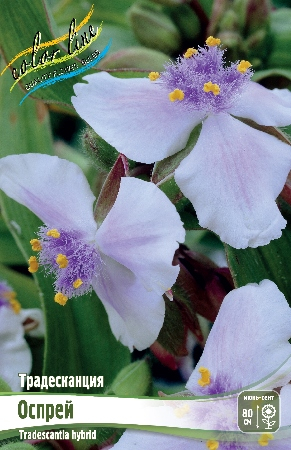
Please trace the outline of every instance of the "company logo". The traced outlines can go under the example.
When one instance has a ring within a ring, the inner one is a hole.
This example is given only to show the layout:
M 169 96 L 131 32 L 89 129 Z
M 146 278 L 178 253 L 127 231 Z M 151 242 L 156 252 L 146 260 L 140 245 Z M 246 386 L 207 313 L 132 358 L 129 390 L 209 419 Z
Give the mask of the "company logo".
M 100 35 L 102 30 L 102 23 L 95 31 L 93 26 L 89 25 L 87 30 L 78 33 L 89 20 L 93 13 L 94 5 L 92 5 L 90 11 L 78 26 L 74 17 L 70 23 L 68 33 L 56 39 L 45 42 L 41 42 L 41 33 L 39 30 L 34 36 L 32 46 L 20 52 L 13 58 L 10 61 L 1 73 L 2 76 L 7 68 L 11 66 L 13 79 L 15 80 L 10 89 L 12 91 L 19 81 L 31 74 L 36 73 L 33 79 L 29 76 L 30 81 L 25 84 L 25 87 L 28 92 L 22 99 L 20 104 L 33 92 L 40 88 L 46 87 L 55 83 L 75 76 L 83 73 L 91 68 L 106 55 L 110 47 L 110 42 L 102 51 L 96 50 L 81 60 L 81 67 L 75 60 L 72 64 L 68 64 L 72 58 L 80 55 L 94 43 Z M 54 48 L 55 45 L 67 40 L 67 52 L 62 56 L 61 54 L 63 50 Z M 16 61 L 22 56 L 28 56 L 22 60 L 20 66 L 16 67 Z M 42 71 L 47 68 L 47 71 L 38 75 L 37 71 Z M 65 67 L 62 63 L 66 63 Z

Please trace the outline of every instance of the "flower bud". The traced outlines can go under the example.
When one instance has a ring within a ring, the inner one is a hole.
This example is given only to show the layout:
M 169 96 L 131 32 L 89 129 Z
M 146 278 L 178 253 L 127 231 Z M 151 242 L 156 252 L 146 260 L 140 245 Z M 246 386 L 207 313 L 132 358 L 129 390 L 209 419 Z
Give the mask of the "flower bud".
M 131 25 L 136 36 L 143 45 L 170 54 L 178 50 L 181 43 L 181 36 L 179 31 L 169 16 L 165 14 L 160 6 L 147 1 L 142 1 L 132 5 L 132 6 L 128 11 L 128 15 Z
M 257 69 L 262 67 L 262 62 L 268 58 L 269 54 L 269 46 L 267 30 L 264 28 L 260 28 L 262 29 L 258 29 L 248 37 L 245 41 L 245 45 L 247 53 L 247 59 L 251 61 L 253 69 Z
M 82 142 L 82 146 L 85 152 L 91 160 L 95 167 L 102 171 L 108 172 L 114 164 L 118 156 L 117 150 L 105 141 L 96 133 L 88 126 L 83 133 L 81 138 Z
M 230 9 L 231 10 L 227 10 L 221 20 L 220 24 L 220 28 L 223 30 L 237 30 L 239 21 L 237 13 L 234 10 Z
M 246 17 L 246 26 L 249 31 L 257 29 L 269 25 L 271 9 L 271 4 L 270 0 L 248 0 L 247 6 Z
M 253 67 L 255 59 L 257 67 L 266 57 L 266 53 L 270 51 L 270 47 L 267 43 L 267 39 L 269 30 L 270 14 L 270 7 L 269 0 L 215 0 L 213 6 L 212 14 L 208 30 L 208 34 L 215 35 L 221 39 L 223 46 L 228 48 L 231 52 L 231 58 L 238 59 L 251 59 Z
M 192 40 L 196 38 L 200 32 L 201 28 L 200 26 L 200 22 L 197 16 L 194 12 L 189 5 L 184 4 L 178 8 L 174 9 L 172 17 L 175 23 L 179 29 L 181 33 L 184 40 Z
M 249 36 L 246 42 L 247 44 L 247 46 L 250 50 L 254 48 L 255 47 L 257 47 L 264 42 L 267 36 L 267 31 L 263 28 L 261 29 L 259 29 L 253 33 Z
M 228 8 L 229 4 L 229 0 L 214 0 L 209 24 L 207 30 L 207 36 L 214 35 L 212 36 L 217 35 L 220 29 L 220 21 L 223 17 Z
M 151 374 L 150 369 L 148 363 L 144 360 L 139 360 L 128 365 L 121 370 L 116 377 L 113 382 L 106 394 L 113 394 L 119 396 L 129 396 L 133 397 L 147 395 L 151 387 Z
M 183 287 L 183 291 L 187 293 L 190 301 L 195 308 L 195 311 L 203 317 L 212 322 L 214 322 L 219 309 L 225 295 L 234 288 L 232 277 L 228 268 L 220 268 L 213 262 L 205 256 L 188 249 L 185 245 L 181 244 L 175 254 L 174 263 L 178 262 L 180 268 L 180 272 L 177 281 L 173 287 L 174 297 L 178 302 L 180 300 L 179 289 Z
M 290 55 L 291 37 L 290 33 L 291 25 L 291 10 L 288 8 L 282 8 L 278 10 L 271 13 L 271 27 L 270 31 L 272 39 L 272 45 L 270 54 L 266 65 L 270 68 L 280 67 L 287 68 L 291 68 Z
M 164 70 L 164 65 L 169 59 L 168 55 L 156 50 L 140 47 L 129 47 L 116 52 L 109 55 L 104 58 L 99 64 L 98 68 L 101 69 L 133 68 L 140 69 L 145 69 L 151 71 L 160 71 Z
M 228 50 L 228 54 L 231 60 L 232 59 L 236 59 L 231 55 L 230 54 L 230 50 L 232 49 L 236 49 L 240 46 L 241 40 L 242 40 L 240 34 L 235 31 L 224 31 L 216 35 L 221 39 L 222 44 L 223 42 L 223 47 L 226 47 Z

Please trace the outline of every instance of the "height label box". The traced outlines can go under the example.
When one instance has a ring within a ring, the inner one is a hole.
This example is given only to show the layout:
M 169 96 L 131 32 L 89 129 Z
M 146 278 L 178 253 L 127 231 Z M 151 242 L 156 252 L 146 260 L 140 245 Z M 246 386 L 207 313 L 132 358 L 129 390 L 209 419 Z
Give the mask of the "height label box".
M 241 392 L 238 397 L 238 426 L 241 431 L 245 433 L 274 433 L 280 428 L 280 395 L 275 391 L 271 390 L 267 391 L 261 390 L 256 390 L 252 391 L 250 390 Z

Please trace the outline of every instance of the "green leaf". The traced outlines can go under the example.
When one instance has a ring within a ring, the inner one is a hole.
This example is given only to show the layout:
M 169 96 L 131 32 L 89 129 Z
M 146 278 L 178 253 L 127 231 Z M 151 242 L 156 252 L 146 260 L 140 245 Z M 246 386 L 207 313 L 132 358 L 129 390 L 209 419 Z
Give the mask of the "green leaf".
M 180 271 L 176 282 L 172 288 L 173 295 L 176 302 L 180 310 L 184 325 L 188 327 L 200 342 L 203 342 L 203 336 L 202 332 L 197 315 L 197 309 L 196 305 L 197 301 L 197 292 L 199 289 L 198 283 L 196 281 L 184 267 L 180 265 Z M 203 306 L 205 306 L 209 308 L 207 295 L 203 291 L 200 299 Z M 202 309 L 204 313 L 204 308 L 202 308 Z
M 165 181 L 160 185 L 159 186 L 161 190 L 165 193 L 172 202 L 172 203 L 176 204 L 177 203 L 184 197 L 180 189 L 176 183 L 174 179 L 174 178 L 173 174 L 167 181 Z
M 291 1 L 289 0 L 273 0 L 272 2 L 275 7 L 278 8 L 287 7 L 291 7 Z
M 106 55 L 104 59 L 99 63 L 99 68 L 104 70 L 108 69 L 127 68 L 133 68 L 147 70 L 148 72 L 153 71 L 157 71 L 159 72 L 164 70 L 164 65 L 169 61 L 169 57 L 165 54 L 159 51 L 152 49 L 140 47 L 127 47 L 129 48 L 124 48 L 116 52 L 111 51 L 109 55 Z M 147 72 L 143 75 L 146 76 Z
M 192 151 L 199 137 L 202 125 L 198 124 L 193 130 L 190 135 L 187 143 L 184 149 L 175 154 L 164 159 L 156 163 L 155 164 L 152 174 L 152 179 L 151 181 L 155 183 L 160 185 L 173 175 L 175 170 L 179 165 L 184 158 Z
M 53 441 L 39 441 L 38 444 L 34 444 L 33 447 L 34 450 L 56 450 L 55 445 L 54 446 L 55 442 Z M 59 450 L 60 450 L 63 448 L 60 446 Z
M 109 24 L 108 21 L 104 21 L 101 34 L 97 41 L 95 47 L 100 50 L 104 48 L 111 39 L 112 42 L 109 53 L 106 55 L 110 55 L 113 53 L 129 47 L 133 47 L 137 49 L 142 49 L 132 30 L 123 26 Z M 101 15 L 97 18 L 96 25 L 97 27 L 103 19 Z M 92 22 L 94 27 L 95 29 L 95 24 L 96 23 Z M 135 67 L 134 65 L 129 67 Z
M 196 214 L 192 205 L 189 200 L 185 197 L 177 185 L 174 178 L 174 173 L 181 162 L 193 149 L 199 137 L 202 125 L 200 123 L 192 130 L 185 148 L 175 154 L 156 163 L 155 164 L 152 174 L 151 181 L 158 185 L 159 187 L 176 206 L 184 225 L 185 229 L 201 229 Z
M 21 92 L 18 88 L 11 94 L 9 91 L 10 81 L 5 74 L 0 78 L 0 88 L 1 94 L 0 101 L 1 123 L 0 121 L 1 141 L 1 146 L 0 155 L 1 157 L 11 154 L 16 154 L 33 152 L 53 154 L 52 147 L 52 138 L 49 125 L 49 116 L 47 107 L 40 101 L 33 101 L 29 99 L 19 108 L 19 102 L 23 96 Z M 2 60 L 1 71 L 4 66 Z
M 229 265 L 234 281 L 236 287 L 241 287 L 248 283 L 258 283 L 264 279 L 272 280 L 284 294 L 291 306 L 291 287 L 290 283 L 291 263 L 290 257 L 291 249 L 291 228 L 289 224 L 282 234 L 281 238 L 273 240 L 268 245 L 256 248 L 239 249 L 235 249 L 227 245 L 225 246 Z
M 25 261 L 15 242 L 10 233 L 3 220 L 0 215 L 0 263 L 11 265 L 20 265 L 25 263 Z M 12 226 L 15 224 L 13 222 Z
M 107 0 L 98 0 L 94 5 L 94 11 L 92 17 L 93 20 L 102 21 L 106 24 L 118 24 L 128 28 L 128 22 L 125 14 L 127 10 L 134 2 L 134 0 L 119 0 L 110 2 Z M 69 17 L 75 17 L 78 21 L 82 20 L 88 11 L 88 5 L 92 5 L 85 0 L 78 0 L 78 3 L 74 0 L 68 0 L 64 2 L 58 2 L 53 11 L 55 19 L 58 24 L 63 23 L 67 23 Z
M 105 172 L 109 172 L 115 163 L 117 159 L 119 154 L 116 149 L 109 144 L 105 141 L 90 127 L 86 127 L 82 135 L 82 146 L 85 152 L 92 162 L 95 167 L 99 170 Z
M 181 33 L 184 40 L 190 41 L 196 39 L 201 31 L 201 25 L 198 17 L 188 4 L 181 4 L 175 8 L 171 12 L 171 16 Z M 205 0 L 202 2 L 205 3 Z M 203 7 L 204 10 L 204 4 Z
M 3 380 L 0 377 L 0 392 L 12 392 L 12 390 L 8 384 Z
M 39 293 L 35 284 L 31 276 L 27 276 L 6 267 L 0 264 L 0 279 L 6 280 L 8 283 L 17 294 L 17 298 L 21 304 L 22 308 L 41 308 Z M 11 235 L 10 233 L 11 239 L 13 239 Z M 25 268 L 27 269 L 27 265 Z
M 16 442 L 14 443 L 10 443 L 5 445 L 1 447 L 1 450 L 35 450 L 35 447 L 31 445 L 24 442 Z
M 198 219 L 196 213 L 192 204 L 187 198 L 183 196 L 178 202 L 176 205 L 176 208 L 178 212 L 183 223 L 185 229 L 188 230 L 202 230 L 202 228 L 199 224 Z
M 146 47 L 153 48 L 167 54 L 171 54 L 177 52 L 181 45 L 181 35 L 180 31 L 171 18 L 164 10 L 162 6 L 147 0 L 139 0 L 138 2 L 134 2 L 128 11 L 128 18 L 131 26 L 139 42 Z
M 252 81 L 258 82 L 265 79 L 270 78 L 274 78 L 272 77 L 287 79 L 285 80 L 291 81 L 291 69 L 282 69 L 278 67 L 279 68 L 275 68 L 269 69 L 256 71 L 252 77 Z
M 186 346 L 187 334 L 187 329 L 183 321 L 182 313 L 178 304 L 175 300 L 171 301 L 164 295 L 165 305 L 166 308 L 165 313 L 165 317 L 162 329 L 161 330 L 157 339 L 158 343 L 168 352 L 172 355 L 179 356 L 186 356 L 188 353 Z
M 136 361 L 123 368 L 118 374 L 114 380 L 106 394 L 113 394 L 119 396 L 125 396 L 136 397 L 148 395 L 150 390 L 152 381 L 151 376 L 151 372 L 147 361 L 143 360 L 139 360 L 141 361 Z
M 213 6 L 214 0 L 201 0 L 198 2 L 203 9 L 207 16 L 210 17 L 212 13 Z

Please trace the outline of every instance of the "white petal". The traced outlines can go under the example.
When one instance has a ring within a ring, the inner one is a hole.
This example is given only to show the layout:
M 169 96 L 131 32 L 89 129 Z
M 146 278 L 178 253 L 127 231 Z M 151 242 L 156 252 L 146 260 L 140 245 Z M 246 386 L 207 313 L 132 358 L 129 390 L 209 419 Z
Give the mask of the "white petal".
M 163 324 L 165 311 L 165 307 L 163 298 L 155 293 L 146 291 L 140 282 L 131 271 L 112 259 L 102 254 L 103 264 L 96 278 L 92 283 L 93 287 L 103 304 L 107 312 L 112 331 L 117 340 L 119 340 L 132 351 L 134 346 L 137 350 L 142 350 L 150 346 L 156 339 Z
M 271 92 L 277 96 L 282 102 L 283 105 L 290 108 L 291 106 L 291 94 L 290 90 L 286 89 L 280 89 L 276 88 L 271 90 Z
M 261 381 L 258 385 L 256 385 L 255 389 L 259 389 L 268 390 L 286 385 L 291 379 L 291 355 L 283 364 L 272 373 Z
M 286 94 L 286 89 L 282 90 L 283 92 L 279 90 L 269 90 L 254 82 L 250 82 L 247 89 L 242 94 L 234 105 L 229 109 L 229 113 L 239 117 L 249 118 L 261 125 L 281 127 L 291 124 L 291 93 Z
M 83 173 L 79 167 L 73 163 L 55 156 L 51 156 L 43 154 L 22 154 L 9 156 L 0 159 L 0 187 L 7 195 L 28 208 L 33 212 L 49 227 L 71 229 L 82 232 L 93 237 L 96 231 L 96 224 L 93 217 L 93 203 L 95 198 Z
M 196 145 L 193 150 L 182 162 L 174 174 L 177 183 L 184 194 L 193 203 L 201 226 L 208 228 L 218 234 L 223 241 L 236 248 L 255 247 L 268 244 L 272 240 L 281 236 L 281 231 L 287 223 L 278 210 L 275 200 L 281 191 L 291 168 L 291 147 L 272 136 L 252 128 L 244 124 L 227 114 L 221 114 L 207 118 L 203 125 L 202 130 Z
M 5 381 L 6 381 L 13 391 L 21 391 L 20 381 L 20 377 L 18 377 L 18 373 L 30 373 L 32 365 L 32 359 L 30 350 L 24 338 L 24 331 L 22 324 L 21 316 L 19 314 L 15 314 L 10 307 L 2 306 L 0 308 L 0 377 Z
M 258 285 L 252 284 L 233 290 L 225 297 L 209 336 L 203 354 L 189 380 L 186 387 L 194 393 L 200 395 L 206 395 L 231 391 L 241 389 L 259 381 L 278 368 L 291 354 L 291 346 L 288 341 L 291 336 L 291 310 L 284 296 L 273 282 L 265 280 Z M 199 367 L 204 367 L 211 371 L 210 384 L 203 387 L 198 384 L 198 379 L 202 377 L 199 372 Z M 291 379 L 291 371 L 288 378 Z
M 269 442 L 269 446 L 270 450 L 286 450 L 291 448 L 291 438 L 280 439 L 275 435 L 274 434 L 275 440 Z M 261 450 L 262 447 L 257 445 L 256 450 Z M 254 450 L 250 447 L 249 449 L 245 449 L 248 450 Z
M 204 441 L 194 439 L 190 439 L 172 435 L 166 435 L 158 433 L 127 429 L 125 432 L 117 443 L 113 447 L 114 450 L 151 450 L 156 447 L 159 450 L 208 450 L 205 439 Z M 219 442 L 219 450 L 258 450 L 262 448 L 256 441 L 248 442 L 228 442 Z M 291 442 L 290 438 L 276 440 L 277 436 L 274 435 L 275 440 L 271 441 L 270 446 L 270 450 L 288 450 Z
M 72 97 L 72 102 L 79 115 L 104 139 L 127 157 L 139 162 L 152 163 L 171 155 L 184 148 L 194 126 L 200 122 L 203 116 L 198 112 L 188 111 L 178 102 L 171 102 L 168 97 L 168 92 L 160 84 L 152 82 L 147 78 L 125 79 L 120 79 L 103 72 L 83 77 L 89 84 L 79 83 L 74 86 L 76 97 Z
M 144 431 L 132 430 L 128 429 L 125 432 L 117 443 L 113 447 L 114 450 L 151 450 L 154 448 L 158 450 L 207 450 L 205 441 L 201 441 L 175 436 L 168 435 L 159 433 L 153 433 Z
M 134 178 L 123 177 L 121 181 L 120 189 L 115 203 L 97 233 L 97 243 L 102 252 L 114 259 L 128 268 L 143 282 L 146 289 L 152 290 L 161 295 L 174 284 L 179 272 L 179 266 L 171 266 L 175 250 L 179 247 L 176 241 L 183 242 L 185 237 L 185 233 L 179 216 L 174 206 L 162 191 L 153 184 Z

